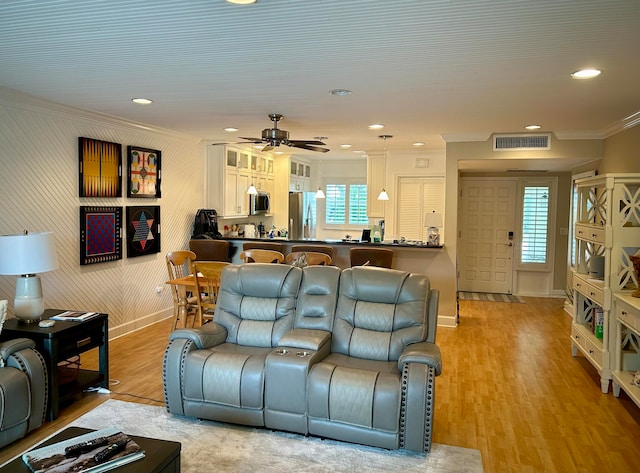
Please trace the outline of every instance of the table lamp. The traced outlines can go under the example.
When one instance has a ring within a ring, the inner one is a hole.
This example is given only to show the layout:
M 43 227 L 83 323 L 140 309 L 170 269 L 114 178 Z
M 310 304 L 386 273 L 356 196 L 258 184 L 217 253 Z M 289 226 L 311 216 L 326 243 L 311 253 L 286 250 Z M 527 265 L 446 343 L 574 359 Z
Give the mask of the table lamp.
M 425 214 L 425 226 L 427 226 L 428 244 L 430 246 L 440 246 L 440 236 L 439 229 L 442 225 L 442 214 L 434 211 L 430 213 Z
M 32 323 L 39 321 L 44 312 L 44 307 L 42 289 L 40 277 L 35 273 L 40 273 L 54 270 L 58 268 L 58 263 L 55 248 L 55 241 L 51 232 L 29 233 L 25 230 L 23 234 L 0 235 L 0 274 L 9 275 L 17 275 L 16 288 L 14 303 L 14 314 L 21 322 Z

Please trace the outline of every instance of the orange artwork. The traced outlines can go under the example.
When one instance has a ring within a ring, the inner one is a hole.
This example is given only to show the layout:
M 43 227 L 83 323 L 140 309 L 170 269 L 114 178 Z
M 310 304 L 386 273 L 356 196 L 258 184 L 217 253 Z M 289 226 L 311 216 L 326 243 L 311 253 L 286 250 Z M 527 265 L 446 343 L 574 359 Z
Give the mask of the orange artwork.
M 80 177 L 79 184 L 79 197 L 122 197 L 122 149 L 121 144 L 80 137 L 79 142 Z

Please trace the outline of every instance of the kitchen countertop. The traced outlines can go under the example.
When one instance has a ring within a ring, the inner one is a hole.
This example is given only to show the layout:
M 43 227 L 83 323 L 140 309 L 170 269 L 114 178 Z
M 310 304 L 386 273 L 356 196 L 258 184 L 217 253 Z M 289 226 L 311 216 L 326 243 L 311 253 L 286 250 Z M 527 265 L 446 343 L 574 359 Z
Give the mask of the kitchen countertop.
M 445 246 L 441 245 L 436 246 L 424 244 L 422 242 L 408 243 L 404 243 L 382 242 L 378 243 L 372 242 L 361 242 L 358 240 L 350 240 L 330 239 L 326 240 L 308 239 L 291 240 L 279 237 L 275 238 L 253 238 L 231 237 L 222 239 L 232 241 L 271 241 L 283 243 L 300 244 L 319 244 L 345 246 L 370 246 L 396 248 L 410 248 L 433 249 L 441 249 Z

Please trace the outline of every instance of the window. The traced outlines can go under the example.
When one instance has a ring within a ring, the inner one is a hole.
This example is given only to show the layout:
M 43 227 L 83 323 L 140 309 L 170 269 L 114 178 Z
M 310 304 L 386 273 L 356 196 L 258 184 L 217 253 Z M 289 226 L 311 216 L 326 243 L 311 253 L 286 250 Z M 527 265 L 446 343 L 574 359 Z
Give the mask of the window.
M 367 188 L 366 184 L 349 183 L 345 184 L 327 184 L 325 188 L 325 193 L 326 197 L 325 204 L 325 223 L 331 225 L 368 225 L 367 210 L 366 206 L 367 196 Z
M 550 187 L 547 185 L 524 185 L 523 190 L 522 225 L 521 263 L 547 264 L 548 260 L 548 248 L 550 197 Z

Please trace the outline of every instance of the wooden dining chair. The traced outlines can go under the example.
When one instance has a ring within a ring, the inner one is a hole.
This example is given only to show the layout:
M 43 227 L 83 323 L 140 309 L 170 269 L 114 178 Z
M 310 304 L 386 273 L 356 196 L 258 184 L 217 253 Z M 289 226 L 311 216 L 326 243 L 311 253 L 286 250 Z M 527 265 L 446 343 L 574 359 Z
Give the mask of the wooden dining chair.
M 328 254 L 324 253 L 308 251 L 298 251 L 296 252 L 292 252 L 286 255 L 285 259 L 285 263 L 292 264 L 298 260 L 302 255 L 306 255 L 306 263 L 308 266 L 321 265 L 331 265 L 333 259 Z
M 179 250 L 166 253 L 166 263 L 170 280 L 181 278 L 193 273 L 192 265 L 196 258 L 195 252 L 187 250 Z M 177 325 L 179 314 L 179 308 L 180 290 L 177 285 L 171 285 L 171 289 L 174 303 L 174 311 L 173 330 Z M 194 324 L 198 310 L 198 306 L 197 297 L 188 295 L 187 300 L 187 316 L 194 315 Z M 187 322 L 185 319 L 185 327 Z
M 231 245 L 229 241 L 225 240 L 201 239 L 192 239 L 189 243 L 189 249 L 196 254 L 196 260 L 201 261 L 218 261 L 229 262 L 231 261 L 230 252 Z
M 280 252 L 272 250 L 258 249 L 244 250 L 240 255 L 240 259 L 247 263 L 284 263 L 284 255 Z
M 205 319 L 212 320 L 214 315 L 220 283 L 221 273 L 224 268 L 231 263 L 216 261 L 194 261 L 193 266 L 194 274 L 196 274 L 196 292 L 198 307 L 198 321 L 199 325 L 205 324 Z

